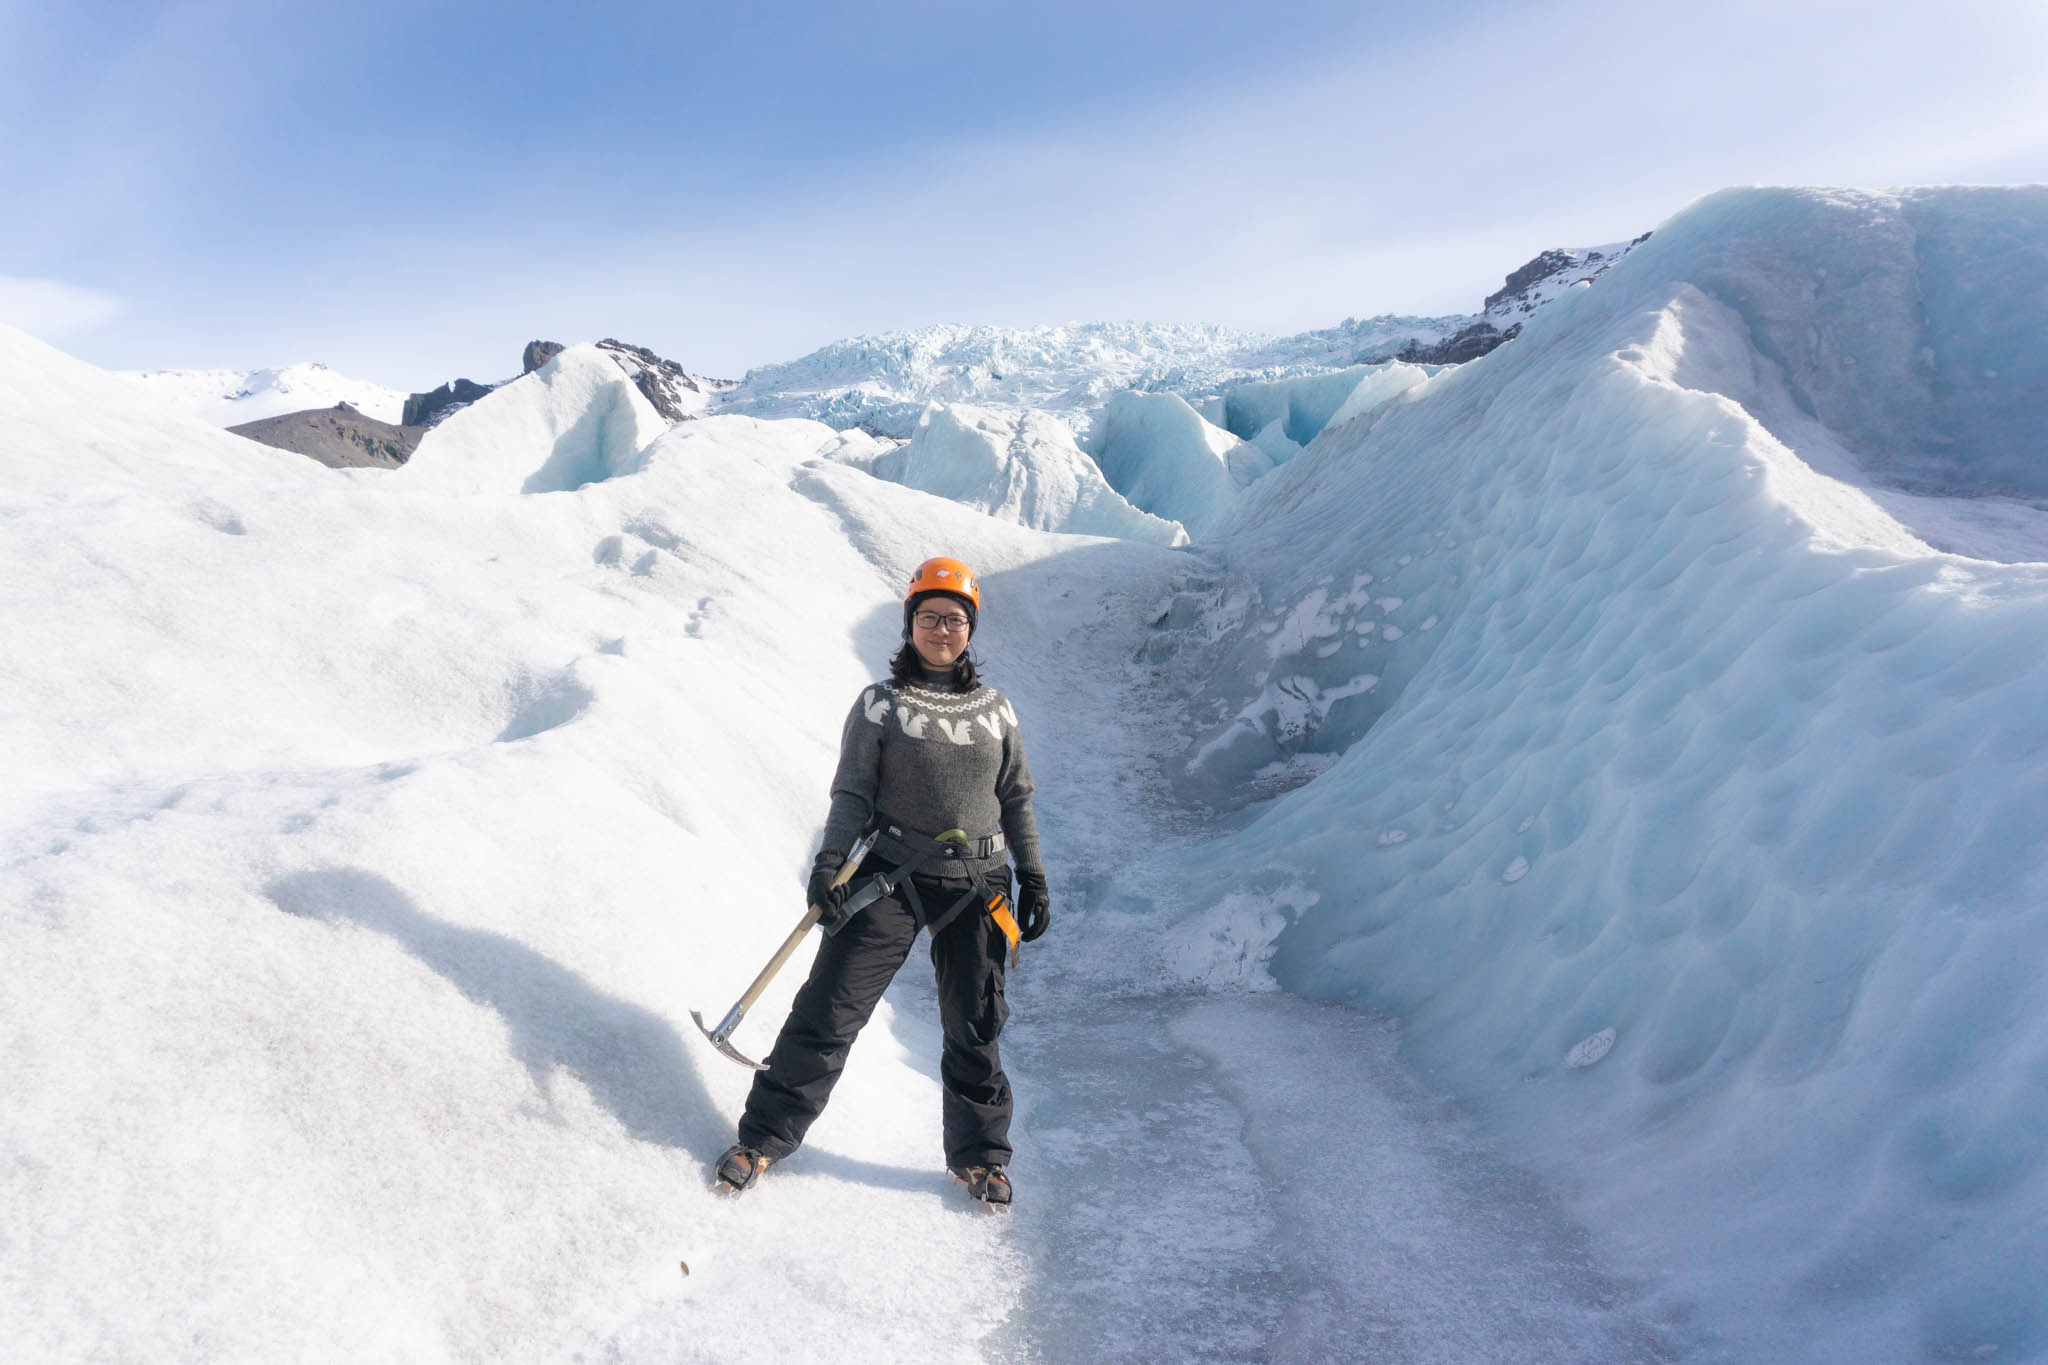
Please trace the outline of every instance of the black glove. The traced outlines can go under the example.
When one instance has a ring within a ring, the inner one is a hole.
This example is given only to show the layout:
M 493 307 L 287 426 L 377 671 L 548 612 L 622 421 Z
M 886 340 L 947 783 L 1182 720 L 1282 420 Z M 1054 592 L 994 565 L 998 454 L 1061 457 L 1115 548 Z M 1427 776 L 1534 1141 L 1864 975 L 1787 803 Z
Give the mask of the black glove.
M 1050 901 L 1046 878 L 1043 872 L 1029 872 L 1019 871 L 1017 875 L 1018 889 L 1017 899 L 1020 939 L 1025 942 L 1033 941 L 1045 932 L 1050 922 Z
M 835 888 L 832 884 L 845 861 L 843 853 L 822 849 L 816 857 L 807 887 L 807 904 L 821 908 L 820 926 L 827 935 L 835 933 L 846 921 L 845 904 L 852 891 L 852 882 Z

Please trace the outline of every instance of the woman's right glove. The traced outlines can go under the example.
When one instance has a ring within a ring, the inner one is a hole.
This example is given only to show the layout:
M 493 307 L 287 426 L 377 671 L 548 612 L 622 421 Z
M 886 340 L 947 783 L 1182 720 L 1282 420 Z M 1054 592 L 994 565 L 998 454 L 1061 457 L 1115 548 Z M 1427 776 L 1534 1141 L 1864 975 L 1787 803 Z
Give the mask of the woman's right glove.
M 1050 923 L 1050 900 L 1046 877 L 1042 871 L 1019 871 L 1017 875 L 1018 889 L 1017 901 L 1020 939 L 1025 942 L 1033 941 L 1045 932 Z
M 845 861 L 844 853 L 827 849 L 819 852 L 815 859 L 807 888 L 807 904 L 821 908 L 819 924 L 827 935 L 835 934 L 847 918 L 845 906 L 852 889 L 852 882 L 836 887 L 832 885 Z

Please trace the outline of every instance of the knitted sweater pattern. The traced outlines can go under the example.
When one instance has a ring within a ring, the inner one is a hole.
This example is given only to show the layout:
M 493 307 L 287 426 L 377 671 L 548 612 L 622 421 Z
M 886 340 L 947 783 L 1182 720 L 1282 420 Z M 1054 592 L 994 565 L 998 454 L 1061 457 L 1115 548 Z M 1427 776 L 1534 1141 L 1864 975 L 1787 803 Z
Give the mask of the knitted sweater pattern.
M 982 685 L 962 694 L 916 683 L 882 682 L 864 688 L 846 720 L 822 847 L 844 853 L 875 821 L 878 811 L 929 836 L 958 827 L 974 838 L 1001 831 L 1020 872 L 1043 872 L 1032 802 L 1034 788 L 1014 707 L 998 690 Z M 1001 853 L 990 858 L 958 860 L 946 870 L 992 872 L 1006 861 Z

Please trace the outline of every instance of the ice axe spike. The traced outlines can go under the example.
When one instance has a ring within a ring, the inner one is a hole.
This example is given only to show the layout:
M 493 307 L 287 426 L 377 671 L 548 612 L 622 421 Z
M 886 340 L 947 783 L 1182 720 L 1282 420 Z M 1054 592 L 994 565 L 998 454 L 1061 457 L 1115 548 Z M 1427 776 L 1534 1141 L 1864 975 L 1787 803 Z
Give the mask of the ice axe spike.
M 752 1070 L 766 1070 L 766 1065 L 749 1059 L 730 1044 L 729 1039 L 744 1017 L 805 936 L 818 922 L 822 915 L 822 906 L 812 905 L 747 989 L 715 1028 L 707 1027 L 700 1012 L 691 1011 L 691 1018 L 718 1051 L 730 1059 Z M 853 876 L 875 840 L 871 833 L 856 842 L 830 886 L 835 889 L 847 883 Z

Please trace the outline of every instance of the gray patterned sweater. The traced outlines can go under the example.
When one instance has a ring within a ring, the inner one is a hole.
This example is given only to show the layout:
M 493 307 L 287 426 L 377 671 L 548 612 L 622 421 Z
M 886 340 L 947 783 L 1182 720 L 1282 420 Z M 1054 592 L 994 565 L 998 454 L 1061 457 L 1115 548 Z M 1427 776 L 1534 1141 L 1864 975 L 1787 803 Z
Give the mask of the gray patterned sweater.
M 843 854 L 872 823 L 878 811 L 929 836 L 957 827 L 973 838 L 1002 831 L 1019 872 L 1043 872 L 1032 802 L 1034 788 L 1014 708 L 998 690 L 981 685 L 966 694 L 916 683 L 884 682 L 865 688 L 846 721 L 822 847 Z M 1005 854 L 926 866 L 927 872 L 991 872 L 1002 865 Z

